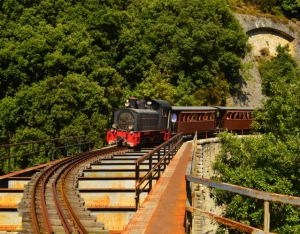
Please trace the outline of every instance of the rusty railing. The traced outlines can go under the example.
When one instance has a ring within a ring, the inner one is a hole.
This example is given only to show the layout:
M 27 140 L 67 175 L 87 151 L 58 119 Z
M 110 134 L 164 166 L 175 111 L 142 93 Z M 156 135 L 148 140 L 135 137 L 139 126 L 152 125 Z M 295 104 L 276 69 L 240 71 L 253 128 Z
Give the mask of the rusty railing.
M 149 192 L 152 188 L 152 181 L 154 176 L 157 175 L 157 180 L 160 176 L 161 170 L 164 171 L 167 166 L 181 146 L 183 141 L 182 134 L 177 134 L 167 141 L 160 145 L 150 152 L 146 154 L 137 160 L 135 162 L 136 166 L 135 167 L 135 176 L 136 180 L 135 195 L 136 209 L 138 211 L 140 198 L 139 199 L 140 194 L 144 191 L 148 191 Z M 149 167 L 147 173 L 143 176 L 141 176 L 140 171 L 140 166 L 145 160 L 149 160 Z M 157 163 L 153 163 L 153 158 L 157 153 Z M 161 151 L 163 151 L 163 155 L 161 155 Z

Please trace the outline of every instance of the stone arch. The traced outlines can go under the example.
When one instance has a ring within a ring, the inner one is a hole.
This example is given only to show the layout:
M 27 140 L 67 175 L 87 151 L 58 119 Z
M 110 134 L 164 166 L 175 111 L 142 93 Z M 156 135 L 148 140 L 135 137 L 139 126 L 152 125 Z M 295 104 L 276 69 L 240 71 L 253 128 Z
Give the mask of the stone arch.
M 241 14 L 236 14 L 236 17 L 244 29 L 245 33 L 249 36 L 249 42 L 252 46 L 253 49 L 252 52 L 255 57 L 266 56 L 276 56 L 276 48 L 279 44 L 284 45 L 288 44 L 291 52 L 291 55 L 294 56 L 297 61 L 300 61 L 299 50 L 299 42 L 298 33 L 299 29 L 297 25 L 290 21 L 282 22 L 275 20 L 271 18 L 256 16 Z
M 276 49 L 278 45 L 283 45 L 281 46 L 289 45 L 291 55 L 295 57 L 295 38 L 290 35 L 285 33 L 285 32 L 272 28 L 265 27 L 263 28 L 256 28 L 251 30 L 246 33 L 249 37 L 248 43 L 252 45 L 252 53 L 255 58 L 268 57 L 273 57 L 277 55 Z

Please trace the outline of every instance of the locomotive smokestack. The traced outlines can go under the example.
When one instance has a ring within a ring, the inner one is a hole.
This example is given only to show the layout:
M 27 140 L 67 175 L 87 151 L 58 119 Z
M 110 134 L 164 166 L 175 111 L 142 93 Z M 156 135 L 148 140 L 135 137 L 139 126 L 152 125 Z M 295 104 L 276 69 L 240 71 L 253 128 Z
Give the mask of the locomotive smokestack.
M 129 99 L 130 107 L 133 108 L 137 108 L 137 98 L 131 97 Z

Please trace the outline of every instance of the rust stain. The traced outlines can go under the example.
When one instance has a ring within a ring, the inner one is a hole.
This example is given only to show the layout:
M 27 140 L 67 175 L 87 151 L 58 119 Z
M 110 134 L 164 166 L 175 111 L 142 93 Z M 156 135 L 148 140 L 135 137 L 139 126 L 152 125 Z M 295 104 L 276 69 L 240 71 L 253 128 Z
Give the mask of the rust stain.
M 97 220 L 105 223 L 105 228 L 111 230 L 123 230 L 127 223 L 126 214 L 122 213 L 118 213 L 112 212 L 114 213 L 98 214 L 97 216 Z
M 23 182 L 25 181 L 21 182 L 16 182 L 14 188 L 19 189 L 24 189 L 24 186 L 29 182 Z
M 109 194 L 105 194 L 100 197 L 86 197 L 84 198 L 86 202 L 86 205 L 91 207 L 108 206 L 110 203 L 110 196 Z
M 0 207 L 14 207 L 18 205 L 18 203 L 21 199 L 22 198 L 22 194 L 15 194 L 11 193 L 13 194 L 0 194 Z
M 22 228 L 22 226 L 18 225 L 0 225 L 0 230 L 3 231 L 12 231 L 21 230 Z

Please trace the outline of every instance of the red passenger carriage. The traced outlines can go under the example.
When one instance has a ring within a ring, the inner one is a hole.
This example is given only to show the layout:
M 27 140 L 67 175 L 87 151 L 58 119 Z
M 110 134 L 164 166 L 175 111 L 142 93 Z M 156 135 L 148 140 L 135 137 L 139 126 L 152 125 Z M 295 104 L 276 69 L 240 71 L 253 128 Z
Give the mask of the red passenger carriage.
M 214 133 L 216 128 L 216 113 L 217 109 L 213 107 L 191 106 L 172 106 L 172 113 L 177 115 L 177 123 L 173 124 L 173 128 L 172 132 L 178 133 L 182 132 L 185 135 L 190 135 L 195 134 L 196 130 L 200 134 L 210 135 Z

